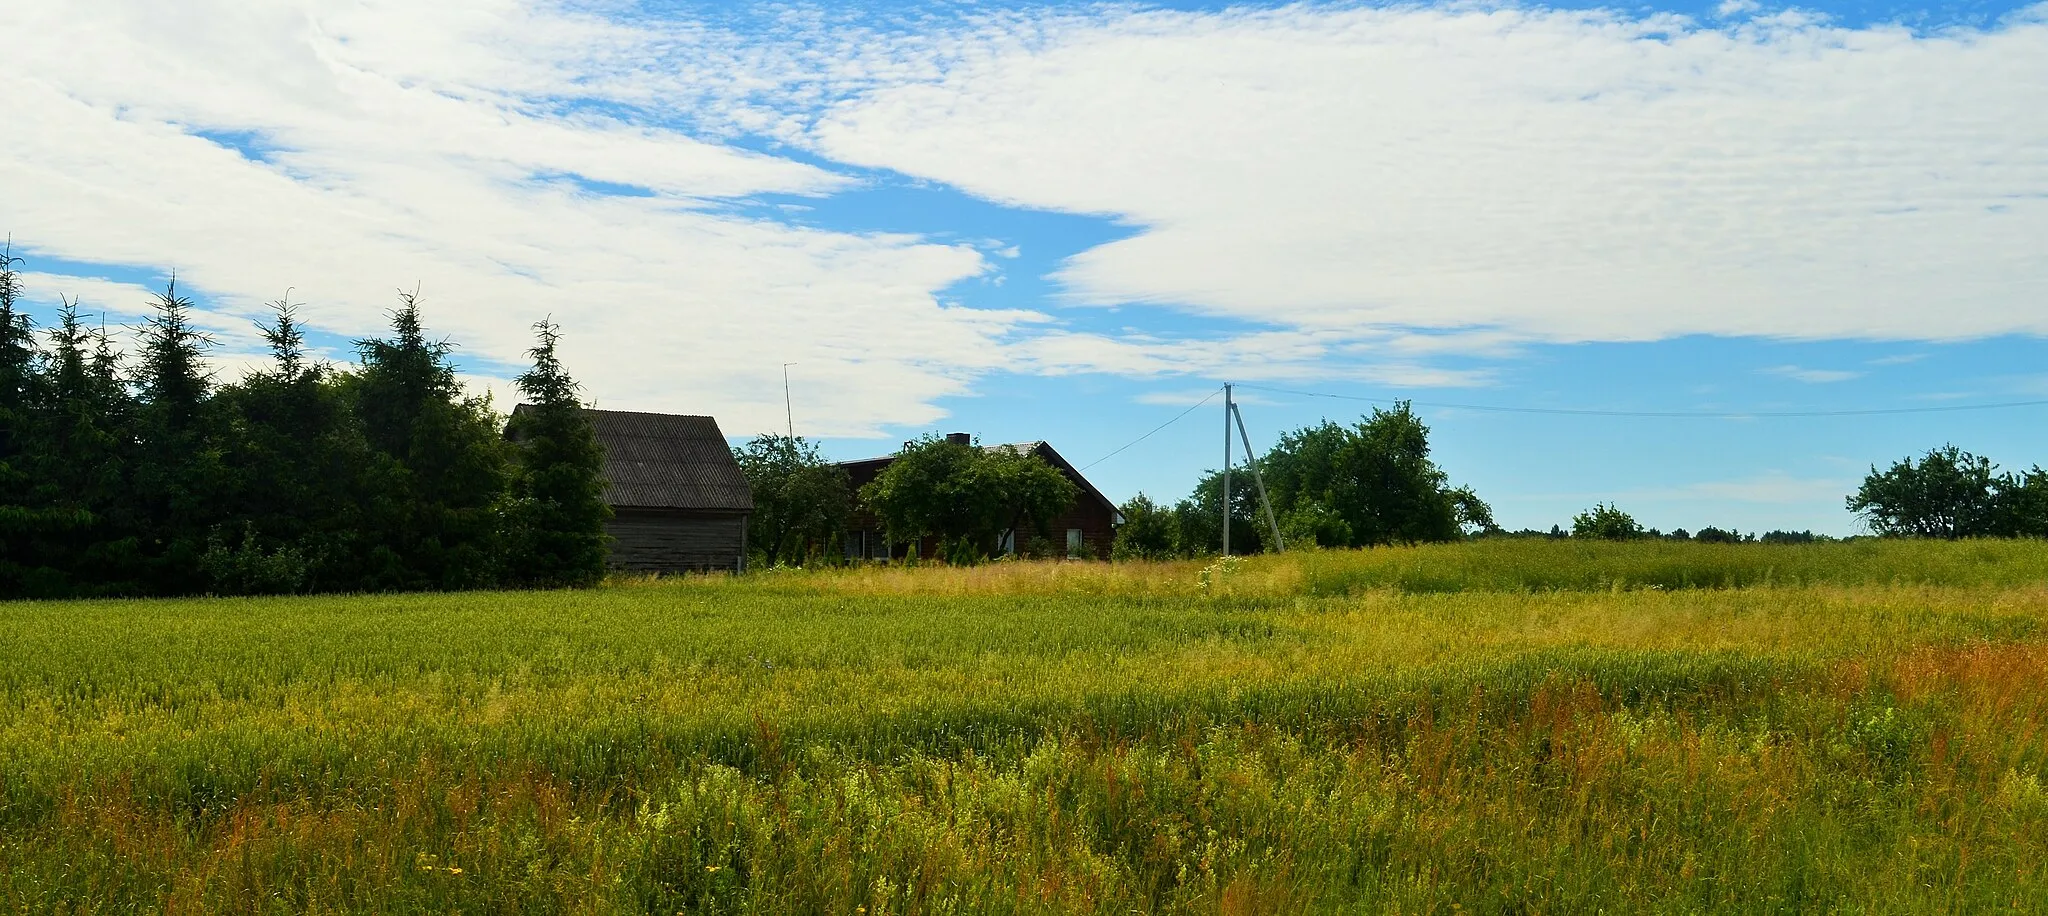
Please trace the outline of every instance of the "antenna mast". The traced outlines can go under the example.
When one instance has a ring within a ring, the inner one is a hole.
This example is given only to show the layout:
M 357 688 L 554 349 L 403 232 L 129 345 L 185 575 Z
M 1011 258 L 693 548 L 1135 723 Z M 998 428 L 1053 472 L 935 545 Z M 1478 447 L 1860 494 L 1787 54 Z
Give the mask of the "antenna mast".
M 785 400 L 787 431 L 789 440 L 794 440 L 793 423 L 793 410 L 791 404 L 788 367 L 796 363 L 784 362 L 782 368 L 785 391 Z

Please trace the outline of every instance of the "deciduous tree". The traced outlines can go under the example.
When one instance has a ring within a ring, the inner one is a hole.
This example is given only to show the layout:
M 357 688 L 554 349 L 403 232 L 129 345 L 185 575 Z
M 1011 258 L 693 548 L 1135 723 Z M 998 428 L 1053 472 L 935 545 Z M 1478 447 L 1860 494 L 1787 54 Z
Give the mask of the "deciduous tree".
M 763 433 L 734 450 L 735 458 L 749 482 L 754 502 L 749 534 L 750 546 L 763 564 L 801 565 L 819 552 L 835 548 L 844 531 L 851 511 L 852 491 L 846 471 L 822 458 L 817 444 L 803 438 Z

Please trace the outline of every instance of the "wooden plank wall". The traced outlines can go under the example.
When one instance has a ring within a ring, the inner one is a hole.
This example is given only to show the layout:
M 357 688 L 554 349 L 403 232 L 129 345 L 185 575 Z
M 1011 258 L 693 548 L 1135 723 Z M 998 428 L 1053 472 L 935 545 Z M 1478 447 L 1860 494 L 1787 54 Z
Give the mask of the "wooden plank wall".
M 739 570 L 744 549 L 745 516 L 646 512 L 621 509 L 607 525 L 607 533 L 614 539 L 608 563 L 614 568 L 650 572 Z

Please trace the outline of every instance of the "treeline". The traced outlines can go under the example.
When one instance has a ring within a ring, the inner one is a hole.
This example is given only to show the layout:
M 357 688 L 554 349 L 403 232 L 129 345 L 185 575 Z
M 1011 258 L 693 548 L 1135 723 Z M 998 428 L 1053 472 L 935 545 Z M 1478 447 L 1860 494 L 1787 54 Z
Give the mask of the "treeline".
M 1874 465 L 1857 491 L 1846 498 L 1846 507 L 1861 518 L 1873 534 L 1880 537 L 1943 539 L 2048 537 L 2048 472 L 2037 465 L 2023 471 L 2001 472 L 1993 461 L 1947 444 L 1917 459 L 1905 457 L 1881 472 Z M 1566 537 L 1620 540 L 1655 538 L 1715 543 L 1799 544 L 1835 540 L 1809 531 L 1768 531 L 1759 535 L 1708 527 L 1689 533 L 1682 529 L 1667 533 L 1645 528 L 1620 508 L 1603 503 L 1575 516 L 1570 531 L 1554 526 L 1550 532 L 1523 531 L 1500 535 L 1511 537 Z
M 531 367 L 516 383 L 531 405 L 505 423 L 486 398 L 465 394 L 450 363 L 451 343 L 428 336 L 416 295 L 401 293 L 388 337 L 355 341 L 356 364 L 333 366 L 312 355 L 292 304 L 281 299 L 262 334 L 272 354 L 267 366 L 222 383 L 205 361 L 213 340 L 192 325 L 193 303 L 167 283 L 127 352 L 103 328 L 86 326 L 76 302 L 65 299 L 53 326 L 39 330 L 20 305 L 18 259 L 0 254 L 0 597 L 348 592 L 584 584 L 602 577 L 605 551 L 600 452 L 571 380 L 557 358 L 558 327 L 541 321 Z
M 1453 541 L 1498 530 L 1489 506 L 1468 487 L 1454 487 L 1430 457 L 1429 430 L 1404 402 L 1389 410 L 1376 409 L 1349 427 L 1328 421 L 1284 434 L 1258 461 L 1258 479 L 1246 468 L 1233 472 L 1229 518 L 1232 553 L 1256 553 L 1271 549 L 1275 526 L 1286 546 L 1347 548 Z M 1158 559 L 1207 555 L 1220 551 L 1223 525 L 1221 471 L 1204 474 L 1190 495 L 1166 507 L 1141 494 L 1125 504 L 1112 555 L 1118 559 Z M 1262 480 L 1275 515 L 1269 521 L 1259 500 L 1258 482 Z

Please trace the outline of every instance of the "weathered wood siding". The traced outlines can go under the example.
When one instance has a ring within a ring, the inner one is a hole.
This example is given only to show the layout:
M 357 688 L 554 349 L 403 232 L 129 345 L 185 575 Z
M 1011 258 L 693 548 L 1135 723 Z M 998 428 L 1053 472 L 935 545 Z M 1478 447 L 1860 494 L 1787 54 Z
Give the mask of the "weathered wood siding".
M 620 508 L 606 530 L 613 539 L 609 561 L 613 568 L 650 572 L 740 570 L 745 548 L 746 515 L 724 513 L 640 510 Z

